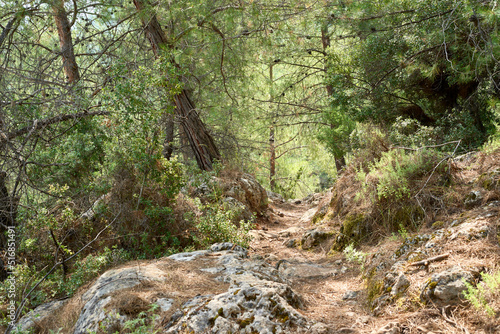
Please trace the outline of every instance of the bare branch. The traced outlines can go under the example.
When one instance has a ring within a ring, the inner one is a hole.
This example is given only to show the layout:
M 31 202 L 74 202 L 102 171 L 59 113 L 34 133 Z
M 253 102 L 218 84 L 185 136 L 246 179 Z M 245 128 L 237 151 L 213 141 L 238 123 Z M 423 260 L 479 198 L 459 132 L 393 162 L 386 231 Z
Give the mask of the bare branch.
M 0 137 L 0 143 L 2 143 L 6 140 L 10 140 L 33 131 L 37 131 L 46 127 L 50 125 L 62 122 L 69 120 L 74 120 L 83 118 L 97 116 L 108 115 L 111 113 L 108 111 L 103 111 L 89 112 L 85 111 L 80 113 L 72 114 L 61 115 L 54 117 L 45 119 L 37 120 L 33 120 L 31 125 L 17 130 L 7 134 L 2 134 Z

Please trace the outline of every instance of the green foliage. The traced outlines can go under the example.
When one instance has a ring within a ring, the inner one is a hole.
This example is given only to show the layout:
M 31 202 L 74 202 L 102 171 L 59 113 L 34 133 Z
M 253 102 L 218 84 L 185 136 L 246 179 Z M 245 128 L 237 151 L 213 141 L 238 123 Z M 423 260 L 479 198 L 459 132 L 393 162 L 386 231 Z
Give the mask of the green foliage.
M 217 204 L 211 204 L 203 205 L 199 208 L 205 213 L 199 220 L 196 226 L 200 234 L 195 238 L 203 247 L 207 247 L 215 243 L 225 242 L 229 242 L 248 248 L 251 238 L 247 233 L 254 227 L 253 223 L 242 220 L 239 222 L 238 226 L 233 223 L 234 219 L 239 216 L 240 212 L 237 210 L 230 210 L 216 203 Z
M 354 262 L 363 266 L 366 258 L 367 254 L 365 253 L 355 249 L 354 245 L 352 243 L 350 244 L 344 248 L 343 253 L 346 258 L 348 262 Z
M 135 319 L 128 320 L 124 323 L 123 328 L 127 333 L 136 334 L 141 334 L 158 333 L 158 330 L 154 329 L 155 325 L 155 321 L 158 316 L 155 313 L 158 308 L 157 304 L 153 304 L 149 310 L 145 312 L 140 312 Z
M 369 1 L 349 1 L 331 8 L 332 14 L 327 26 L 337 38 L 329 49 L 327 82 L 333 86 L 332 105 L 356 121 L 370 121 L 394 127 L 394 142 L 406 145 L 411 144 L 419 146 L 428 142 L 445 142 L 461 139 L 464 147 L 479 147 L 494 130 L 495 113 L 491 102 L 495 100 L 494 90 L 488 89 L 498 80 L 494 75 L 500 50 L 495 44 L 498 34 L 498 10 L 492 2 L 466 2 L 455 0 L 438 1 L 428 0 L 416 2 L 397 0 L 383 3 Z M 409 133 L 409 139 L 402 136 L 404 132 Z
M 295 176 L 290 179 L 286 178 L 286 180 L 277 180 L 276 185 L 276 192 L 280 193 L 285 199 L 289 199 L 294 198 L 297 190 L 297 186 L 301 179 L 303 175 L 304 169 L 303 167 L 299 167 L 299 169 L 297 172 Z
M 363 196 L 363 194 L 375 195 L 377 200 L 401 200 L 410 198 L 416 191 L 411 184 L 413 180 L 430 172 L 436 166 L 436 152 L 428 150 L 407 151 L 399 149 L 400 150 L 391 150 L 387 152 L 383 152 L 380 159 L 375 161 L 370 164 L 368 173 L 361 171 L 358 174 L 359 181 L 363 183 L 363 189 L 359 196 Z M 372 188 L 374 191 L 370 194 Z
M 463 292 L 466 299 L 468 301 L 472 304 L 477 311 L 486 313 L 487 316 L 494 317 L 500 312 L 498 302 L 500 295 L 500 270 L 492 274 L 481 273 L 482 282 L 475 286 L 464 280 L 467 290 Z
M 324 143 L 333 156 L 337 158 L 341 158 L 351 151 L 351 148 L 349 144 L 349 139 L 351 134 L 355 129 L 355 123 L 344 108 L 336 108 L 332 108 L 323 113 L 324 122 L 332 125 L 329 127 L 323 127 L 320 135 L 319 136 L 320 141 Z

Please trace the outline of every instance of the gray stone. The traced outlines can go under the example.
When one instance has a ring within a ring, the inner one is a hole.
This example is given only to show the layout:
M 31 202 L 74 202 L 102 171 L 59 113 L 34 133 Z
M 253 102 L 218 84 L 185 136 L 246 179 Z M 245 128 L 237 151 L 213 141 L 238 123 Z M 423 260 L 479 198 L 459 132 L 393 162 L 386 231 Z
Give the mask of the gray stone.
M 284 242 L 284 245 L 289 248 L 293 248 L 297 246 L 297 240 L 295 239 L 289 239 Z
M 301 242 L 302 248 L 306 250 L 314 247 L 318 245 L 323 241 L 327 239 L 327 238 L 332 234 L 318 229 L 315 229 L 307 231 L 306 232 L 303 236 Z
M 395 322 L 391 322 L 377 330 L 372 332 L 372 334 L 397 334 L 401 333 L 401 327 L 399 323 Z
M 339 270 L 332 268 L 328 267 L 324 267 L 313 263 L 304 263 L 293 261 L 285 261 L 280 263 L 278 269 L 281 275 L 286 278 L 305 279 L 310 279 L 325 278 L 337 275 Z
M 210 251 L 213 252 L 219 252 L 228 250 L 240 253 L 244 256 L 247 256 L 247 250 L 242 247 L 238 245 L 236 245 L 230 242 L 225 242 L 221 243 L 218 243 L 214 244 L 210 247 Z
M 271 191 L 267 191 L 267 195 L 269 200 L 275 203 L 284 203 L 285 201 L 283 197 L 279 194 Z
M 483 197 L 482 193 L 479 191 L 471 191 L 466 197 L 464 201 L 464 203 L 467 208 L 471 208 L 482 203 Z
M 84 305 L 76 324 L 74 334 L 85 334 L 89 331 L 96 331 L 100 322 L 106 319 L 112 310 L 106 313 L 105 308 L 112 300 L 111 294 L 122 290 L 137 286 L 145 281 L 151 281 L 160 280 L 164 273 L 153 264 L 142 267 L 138 267 L 109 270 L 99 277 L 95 283 L 83 294 L 82 298 Z M 118 317 L 112 317 L 122 321 Z
M 310 327 L 308 332 L 312 334 L 325 334 L 330 332 L 330 331 L 327 325 L 317 322 L 319 323 L 315 323 L 314 325 Z
M 184 253 L 180 253 L 174 254 L 168 257 L 170 259 L 183 262 L 184 261 L 191 261 L 195 260 L 195 259 L 205 255 L 209 252 L 205 250 L 200 250 L 202 251 L 196 251 Z
M 301 216 L 301 217 L 299 221 L 301 223 L 308 223 L 311 221 L 315 214 L 317 210 L 317 208 L 312 208 L 308 210 Z
M 66 303 L 63 301 L 53 301 L 48 303 L 43 304 L 37 307 L 31 311 L 19 320 L 15 327 L 20 332 L 28 332 L 36 328 L 36 323 L 39 323 L 45 319 L 63 306 Z
M 342 298 L 344 300 L 349 300 L 354 299 L 358 296 L 358 292 L 356 291 L 348 291 L 345 293 L 344 294 Z
M 170 310 L 174 303 L 174 299 L 166 298 L 160 298 L 154 303 L 156 304 L 161 308 L 159 309 L 163 312 L 167 312 L 169 310 Z
M 466 290 L 466 287 L 464 281 L 471 283 L 473 282 L 473 274 L 470 272 L 465 270 L 458 266 L 454 266 L 442 272 L 434 274 L 423 287 L 421 297 L 424 301 L 429 302 L 431 301 L 439 306 L 454 305 L 461 303 L 463 299 L 462 293 Z
M 394 298 L 395 297 L 400 295 L 406 291 L 410 285 L 410 281 L 408 280 L 404 274 L 400 273 L 395 280 L 395 282 L 393 286 L 392 285 L 391 294 Z

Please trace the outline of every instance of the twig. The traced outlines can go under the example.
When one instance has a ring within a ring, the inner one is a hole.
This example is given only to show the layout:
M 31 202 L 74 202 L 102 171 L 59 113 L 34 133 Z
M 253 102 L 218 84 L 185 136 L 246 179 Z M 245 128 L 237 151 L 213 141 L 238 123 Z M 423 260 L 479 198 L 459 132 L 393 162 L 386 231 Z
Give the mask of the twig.
M 418 266 L 423 265 L 427 267 L 431 262 L 434 262 L 443 260 L 449 257 L 449 253 L 445 253 L 447 254 L 443 254 L 433 257 L 423 260 L 419 261 L 409 264 L 411 266 Z
M 449 144 L 456 144 L 461 142 L 461 140 L 456 140 L 458 141 L 453 141 L 435 145 L 422 146 L 422 147 L 417 148 L 399 147 L 393 147 L 397 149 L 402 149 L 407 150 L 418 151 L 427 148 L 435 148 L 445 146 Z

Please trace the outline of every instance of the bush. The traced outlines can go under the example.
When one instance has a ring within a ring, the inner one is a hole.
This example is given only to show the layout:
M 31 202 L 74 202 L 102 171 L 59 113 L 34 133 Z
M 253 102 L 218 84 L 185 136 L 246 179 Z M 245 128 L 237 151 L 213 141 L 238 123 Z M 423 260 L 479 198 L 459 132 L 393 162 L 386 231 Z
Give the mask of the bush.
M 343 250 L 343 254 L 344 254 L 348 262 L 354 262 L 363 265 L 366 258 L 367 254 L 362 252 L 355 249 L 353 244 L 351 243 Z
M 253 227 L 253 223 L 242 220 L 239 222 L 239 226 L 233 224 L 234 219 L 240 215 L 240 211 L 236 210 L 225 209 L 223 205 L 217 203 L 205 205 L 200 208 L 205 214 L 199 218 L 199 222 L 196 226 L 200 235 L 195 237 L 202 247 L 208 247 L 214 243 L 229 242 L 248 248 L 251 238 L 248 233 Z
M 500 313 L 500 305 L 498 302 L 500 299 L 500 271 L 497 271 L 495 274 L 481 273 L 482 281 L 475 287 L 464 280 L 467 289 L 464 293 L 465 299 L 469 301 L 473 306 L 477 310 L 484 313 L 490 317 L 494 317 Z

